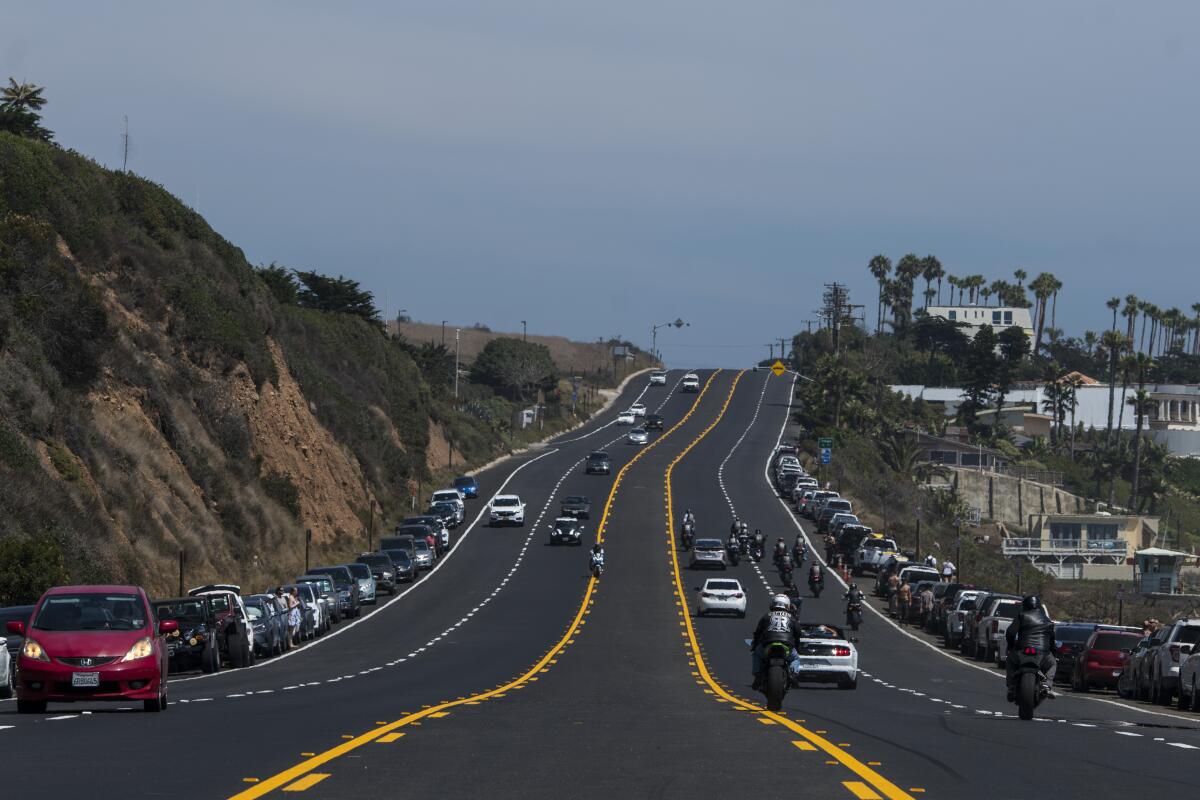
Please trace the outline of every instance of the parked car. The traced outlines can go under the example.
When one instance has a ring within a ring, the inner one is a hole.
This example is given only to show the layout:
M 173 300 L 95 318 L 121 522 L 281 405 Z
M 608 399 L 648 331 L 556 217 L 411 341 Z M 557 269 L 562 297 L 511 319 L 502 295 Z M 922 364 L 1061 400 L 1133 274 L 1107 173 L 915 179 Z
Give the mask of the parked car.
M 448 529 L 457 527 L 461 521 L 461 512 L 454 503 L 446 501 L 438 501 L 430 505 L 429 509 L 429 515 L 438 518 L 444 527 Z M 440 547 L 440 540 L 438 544 Z
M 310 640 L 323 635 L 329 626 L 329 622 L 325 615 L 324 605 L 321 601 L 318 587 L 312 584 L 288 584 L 282 586 L 283 591 L 289 593 L 295 588 L 302 607 L 302 621 L 300 635 L 302 640 Z
M 630 430 L 626 438 L 629 444 L 642 445 L 648 443 L 648 435 L 646 429 L 639 427 L 635 427 Z
M 1166 635 L 1152 654 L 1149 666 L 1150 701 L 1162 705 L 1170 704 L 1179 690 L 1180 667 L 1184 646 L 1193 646 L 1200 641 L 1200 618 L 1179 619 L 1165 629 Z
M 590 519 L 591 502 L 588 497 L 580 495 L 568 495 L 561 500 L 560 507 L 560 516 L 573 517 L 579 519 Z
M 1126 663 L 1125 672 L 1128 672 L 1131 685 L 1131 696 L 1139 700 L 1150 700 L 1150 678 L 1154 652 L 1164 641 L 1169 631 L 1169 627 L 1162 627 L 1154 634 L 1142 638 L 1135 647 Z
M 1094 688 L 1116 688 L 1120 677 L 1128 662 L 1129 655 L 1142 637 L 1137 632 L 1118 630 L 1101 627 L 1092 633 L 1077 653 L 1069 679 L 1072 689 L 1083 693 Z
M 423 538 L 428 532 L 432 532 L 435 540 L 435 548 L 442 552 L 448 550 L 450 545 L 450 534 L 445 520 L 440 515 L 429 514 L 405 517 L 396 529 L 398 535 L 412 534 Z M 422 526 L 428 530 L 423 531 L 419 528 L 413 528 L 408 526 Z
M 985 593 L 979 590 L 966 590 L 959 592 L 952 608 L 948 609 L 945 619 L 944 632 L 944 646 L 948 649 L 954 649 L 959 648 L 963 640 L 966 617 L 975 610 L 979 599 Z
M 436 491 L 432 493 L 430 501 L 431 508 L 435 503 L 447 502 L 452 503 L 458 512 L 456 525 L 463 522 L 465 518 L 465 503 L 462 495 L 456 488 L 449 488 Z
M 703 539 L 696 539 L 690 552 L 689 568 L 693 569 L 715 567 L 723 570 L 727 569 L 726 556 L 726 550 L 723 542 L 719 539 L 705 538 Z
M 977 660 L 995 663 L 999 656 L 999 647 L 1009 624 L 1020 612 L 1022 598 L 1013 596 L 991 595 L 973 630 L 974 641 L 973 656 Z
M 1056 655 L 1057 669 L 1055 679 L 1056 683 L 1069 683 L 1072 679 L 1076 658 L 1098 627 L 1097 623 L 1065 622 L 1056 624 L 1054 630 L 1056 645 L 1058 651 Z
M 390 595 L 395 595 L 397 583 L 394 565 L 391 558 L 385 553 L 379 552 L 363 553 L 356 559 L 358 563 L 365 565 L 370 569 L 377 590 L 385 591 Z
M 807 475 L 802 475 L 795 480 L 790 496 L 793 504 L 798 503 L 804 491 L 809 490 L 817 491 L 819 487 L 817 479 Z
M 586 457 L 585 466 L 585 474 L 598 474 L 609 475 L 611 472 L 611 461 L 610 457 L 606 452 L 600 451 L 594 451 Z
M 453 482 L 454 488 L 458 490 L 464 499 L 474 499 L 478 497 L 479 488 L 476 478 L 472 476 L 457 476 Z
M 662 415 L 655 413 L 645 415 L 643 426 L 647 431 L 652 430 L 662 431 L 664 428 L 664 421 Z
M 337 592 L 339 615 L 344 618 L 358 617 L 361 612 L 361 605 L 359 599 L 359 589 L 357 579 L 346 565 L 312 567 L 308 571 L 309 575 L 327 575 L 332 579 Z
M 198 668 L 206 674 L 219 671 L 222 651 L 218 640 L 218 626 L 217 617 L 208 596 L 189 596 L 153 601 L 153 608 L 156 619 L 160 622 L 164 620 L 174 620 L 177 624 L 177 629 L 165 637 L 168 653 L 168 661 L 170 674 Z
M 6 625 L 9 621 L 28 623 L 36 606 L 31 605 L 0 607 L 0 636 L 4 638 L 0 645 L 6 652 L 9 677 L 6 683 L 0 676 L 0 686 L 15 687 L 15 675 L 17 659 L 22 643 L 23 637 L 7 631 Z M 0 695 L 1 700 L 6 696 Z
M 581 545 L 583 530 L 577 519 L 572 516 L 561 516 L 548 526 L 550 533 L 548 542 L 552 545 L 558 544 Z
M 188 590 L 188 596 L 207 596 L 216 615 L 218 627 L 218 641 L 222 657 L 233 669 L 251 666 L 255 661 L 252 630 L 240 592 L 240 587 L 232 584 L 209 584 Z
M 863 540 L 851 560 L 852 565 L 855 575 L 860 576 L 868 573 L 877 573 L 888 557 L 898 554 L 899 549 L 894 539 L 885 536 L 881 534 L 872 534 L 871 536 Z
M 849 549 L 848 555 L 857 550 L 857 546 L 867 534 L 861 532 L 864 527 L 857 516 L 849 512 L 837 512 L 830 517 L 826 525 L 826 532 L 838 538 L 846 527 L 851 527 L 851 535 L 848 540 L 852 543 Z
M 818 490 L 807 500 L 799 510 L 802 515 L 811 519 L 814 519 L 824 501 L 830 498 L 839 498 L 840 496 L 838 492 L 827 490 Z
M 165 638 L 179 628 L 175 620 L 156 621 L 146 593 L 141 587 L 116 585 L 82 585 L 51 588 L 42 595 L 29 622 L 11 621 L 6 624 L 7 632 L 24 638 L 18 659 L 16 692 L 18 713 L 44 713 L 49 702 L 103 701 L 142 701 L 145 712 L 158 712 L 167 709 L 169 660 Z
M 697 606 L 696 616 L 701 617 L 711 613 L 731 613 L 741 618 L 746 617 L 746 594 L 738 580 L 723 578 L 721 579 L 707 579 L 700 590 Z
M 341 610 L 341 605 L 336 587 L 331 577 L 327 575 L 305 575 L 297 578 L 295 583 L 301 585 L 309 585 L 315 591 L 322 606 L 322 612 L 327 621 L 327 629 L 342 619 Z
M 14 692 L 15 674 L 15 661 L 10 654 L 7 646 L 0 647 L 0 700 L 11 698 Z
M 1181 710 L 1200 711 L 1200 649 L 1194 644 L 1180 644 L 1180 650 L 1179 693 L 1178 706 Z
M 491 501 L 489 516 L 489 526 L 494 527 L 510 524 L 522 527 L 524 522 L 525 505 L 517 495 L 507 494 L 509 495 L 498 495 Z
M 829 532 L 830 523 L 834 515 L 841 513 L 852 513 L 852 505 L 850 501 L 840 498 L 828 498 L 821 504 L 820 509 L 814 518 L 818 532 L 822 534 Z
M 416 576 L 415 566 L 412 557 L 411 551 L 400 548 L 381 548 L 382 552 L 388 556 L 393 564 L 396 582 L 411 582 L 415 580 Z
M 1022 598 L 1012 595 L 987 592 L 976 600 L 976 608 L 967 615 L 964 622 L 963 637 L 960 649 L 963 655 L 979 660 L 983 660 L 986 650 L 980 650 L 977 646 L 980 640 L 980 624 L 983 619 L 988 616 L 990 610 L 1000 599 L 1013 600 L 1019 602 Z
M 435 553 L 424 539 L 415 539 L 413 546 L 414 557 L 413 555 L 414 566 L 418 570 L 431 570 L 435 562 Z
M 667 370 L 653 370 L 649 377 L 649 386 L 666 385 L 667 374 Z
M 281 610 L 274 596 L 264 595 L 251 595 L 244 600 L 253 631 L 256 654 L 265 657 L 271 657 L 282 653 L 287 647 L 288 636 L 287 611 Z

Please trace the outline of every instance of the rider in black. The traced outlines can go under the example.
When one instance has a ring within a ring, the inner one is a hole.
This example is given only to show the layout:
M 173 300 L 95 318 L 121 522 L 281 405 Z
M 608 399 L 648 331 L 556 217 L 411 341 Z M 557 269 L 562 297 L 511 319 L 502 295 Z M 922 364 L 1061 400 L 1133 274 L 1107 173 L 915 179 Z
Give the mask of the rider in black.
M 1019 615 L 1010 623 L 1005 635 L 1007 644 L 1006 679 L 1009 703 L 1014 701 L 1016 688 L 1016 670 L 1021 652 L 1025 647 L 1036 647 L 1042 655 L 1042 670 L 1046 677 L 1047 696 L 1054 698 L 1052 689 L 1057 664 L 1055 655 L 1057 650 L 1054 635 L 1054 625 L 1040 599 L 1034 595 L 1024 597 Z
M 782 594 L 773 596 L 770 608 L 759 621 L 754 633 L 751 644 L 754 679 L 753 689 L 757 691 L 761 688 L 763 677 L 763 666 L 762 651 L 766 645 L 777 642 L 787 643 L 794 650 L 798 645 L 799 629 L 794 617 L 790 598 Z

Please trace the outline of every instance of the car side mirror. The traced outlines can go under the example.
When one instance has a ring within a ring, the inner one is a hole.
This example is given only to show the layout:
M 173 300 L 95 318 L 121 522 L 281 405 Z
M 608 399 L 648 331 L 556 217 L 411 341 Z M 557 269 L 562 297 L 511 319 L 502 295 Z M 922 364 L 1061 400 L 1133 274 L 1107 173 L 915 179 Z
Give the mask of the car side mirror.
M 1193 644 L 1180 644 L 1180 655 L 1188 655 L 1192 653 L 1193 649 Z
M 24 622 L 16 621 L 10 621 L 6 623 L 6 629 L 8 633 L 19 636 L 24 636 L 26 631 L 26 627 Z
M 159 634 L 166 635 L 179 631 L 179 623 L 175 620 L 163 620 L 159 622 L 158 629 Z

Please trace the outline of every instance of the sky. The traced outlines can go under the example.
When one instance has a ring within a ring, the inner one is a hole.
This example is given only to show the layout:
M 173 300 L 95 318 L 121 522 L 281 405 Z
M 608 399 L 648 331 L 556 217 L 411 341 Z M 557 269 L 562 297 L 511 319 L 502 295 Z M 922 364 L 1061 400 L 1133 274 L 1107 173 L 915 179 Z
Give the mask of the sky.
M 129 168 L 179 195 L 252 260 L 353 277 L 374 293 L 390 319 L 403 309 L 416 320 L 529 331 L 587 340 L 618 335 L 648 348 L 652 325 L 682 318 L 689 327 L 660 329 L 657 344 L 672 367 L 744 366 L 768 356 L 767 343 L 806 328 L 826 282 L 843 281 L 874 323 L 876 284 L 865 268 L 872 255 L 936 254 L 950 274 L 1012 279 L 1013 269 L 1053 272 L 1062 282 L 1057 323 L 1070 336 L 1108 326 L 1107 298 L 1132 293 L 1166 308 L 1200 302 L 1196 273 L 1200 114 L 1194 88 L 1200 69 L 1200 4 L 1193 2 L 860 2 L 476 0 L 222 3 L 88 2 L 9 3 L 0 30 L 0 74 L 46 86 L 45 122 L 60 143 L 120 169 L 124 116 L 129 118 Z

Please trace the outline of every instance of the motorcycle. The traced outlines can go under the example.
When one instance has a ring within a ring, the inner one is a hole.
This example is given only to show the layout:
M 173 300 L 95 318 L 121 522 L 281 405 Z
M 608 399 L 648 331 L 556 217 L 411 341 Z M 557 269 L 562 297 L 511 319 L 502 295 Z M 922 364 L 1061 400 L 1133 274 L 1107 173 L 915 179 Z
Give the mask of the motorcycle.
M 1048 695 L 1046 687 L 1046 676 L 1042 669 L 1043 654 L 1037 647 L 1027 646 L 1019 652 L 1015 680 L 1016 684 L 1015 701 L 1018 707 L 1019 718 L 1023 720 L 1032 720 L 1036 708 Z
M 810 577 L 808 583 L 810 591 L 813 595 L 814 598 L 819 598 L 820 594 L 824 587 L 824 577 L 823 575 L 819 578 Z
M 798 596 L 798 591 L 793 578 L 793 571 L 789 562 L 780 571 L 781 583 L 786 593 L 790 596 Z
M 802 565 L 807 559 L 807 550 L 803 545 L 798 544 L 793 547 L 792 554 L 793 562 L 798 566 Z
M 604 561 L 603 557 L 596 556 L 592 556 L 590 563 L 590 569 L 592 577 L 597 580 L 601 577 L 604 567 Z
M 847 624 L 852 630 L 857 631 L 861 625 L 863 620 L 863 611 L 861 601 L 857 600 L 851 600 L 848 604 L 846 612 Z
M 684 523 L 681 534 L 681 542 L 684 550 L 691 550 L 694 540 L 694 529 L 691 523 Z
M 740 548 L 738 543 L 736 540 L 728 542 L 726 547 L 728 560 L 730 566 L 737 566 L 739 563 L 739 552 Z
M 782 707 L 782 703 L 789 686 L 788 664 L 791 656 L 791 648 L 787 643 L 776 642 L 767 645 L 766 651 L 763 655 L 765 673 L 763 683 L 763 692 L 767 700 L 767 707 L 769 711 L 778 712 Z
M 746 556 L 750 555 L 750 538 L 748 533 L 742 531 L 737 534 L 737 538 L 739 551 L 739 555 Z
M 762 561 L 763 555 L 763 549 L 762 544 L 756 541 L 751 546 L 750 554 L 752 559 L 757 563 Z

